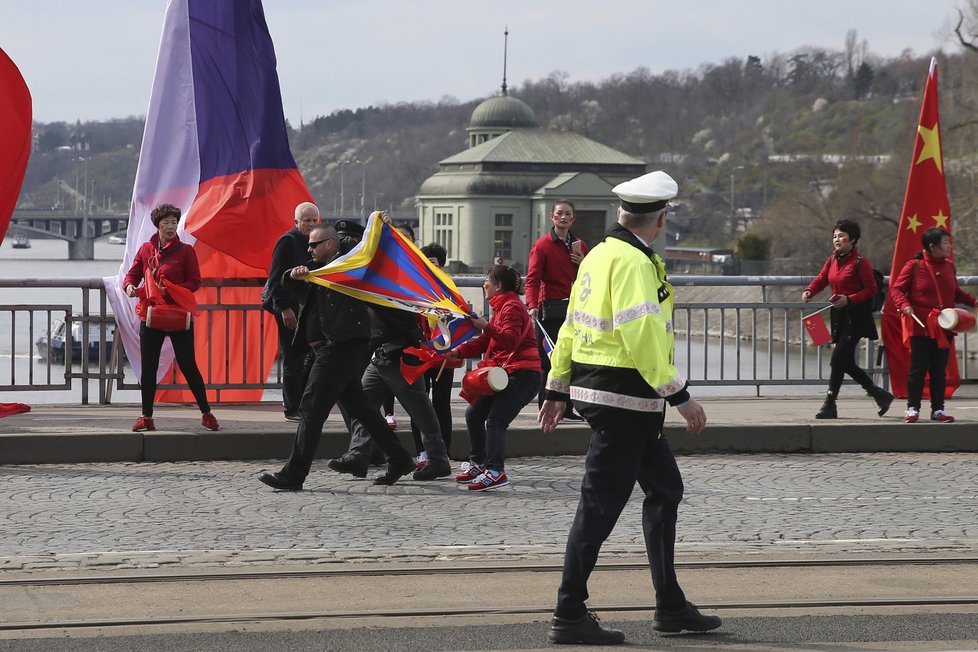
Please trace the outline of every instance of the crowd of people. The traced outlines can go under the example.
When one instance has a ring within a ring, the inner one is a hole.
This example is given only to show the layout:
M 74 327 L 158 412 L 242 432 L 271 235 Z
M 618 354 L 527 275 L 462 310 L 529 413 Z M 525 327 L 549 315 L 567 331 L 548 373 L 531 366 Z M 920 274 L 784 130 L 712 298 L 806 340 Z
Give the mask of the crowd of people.
M 483 286 L 491 315 L 469 317 L 479 335 L 443 354 L 440 365 L 409 381 L 401 365 L 418 363 L 418 347 L 432 336 L 427 321 L 410 312 L 369 304 L 325 286 L 308 282 L 305 275 L 352 250 L 363 235 L 363 226 L 345 219 L 325 225 L 315 204 L 306 201 L 295 207 L 295 224 L 275 245 L 261 306 L 275 316 L 282 362 L 284 418 L 298 423 L 291 454 L 280 471 L 260 473 L 258 480 L 279 491 L 301 491 L 313 463 L 325 420 L 337 405 L 352 436 L 347 453 L 326 463 L 335 472 L 365 478 L 373 457 L 380 454 L 387 467 L 372 483 L 390 486 L 407 474 L 422 482 L 451 476 L 453 370 L 467 357 L 481 360 L 462 382 L 470 449 L 453 479 L 474 493 L 506 486 L 507 428 L 536 396 L 541 430 L 551 432 L 565 419 L 585 420 L 591 430 L 578 506 L 567 540 L 563 573 L 548 637 L 552 643 L 613 644 L 624 642 L 623 632 L 605 628 L 586 606 L 588 580 L 602 545 L 612 531 L 637 482 L 643 492 L 642 521 L 655 595 L 654 628 L 662 632 L 707 631 L 721 627 L 720 618 L 702 614 L 686 597 L 675 575 L 674 560 L 677 515 L 684 489 L 682 476 L 662 428 L 667 403 L 678 411 L 692 434 L 704 430 L 708 418 L 674 363 L 673 314 L 675 295 L 662 259 L 650 248 L 662 232 L 678 185 L 669 175 L 658 170 L 614 187 L 620 203 L 615 224 L 592 250 L 572 232 L 574 203 L 561 199 L 553 204 L 551 229 L 532 246 L 526 280 L 511 266 L 496 264 L 488 269 Z M 194 356 L 192 307 L 186 300 L 201 284 L 195 253 L 175 236 L 181 210 L 162 204 L 151 215 L 158 232 L 141 247 L 123 285 L 127 295 L 140 297 L 142 414 L 132 430 L 154 430 L 153 409 L 161 345 L 168 337 L 208 430 L 218 430 Z M 932 420 L 948 424 L 955 419 L 945 411 L 945 369 L 952 335 L 938 322 L 941 311 L 958 304 L 977 305 L 957 284 L 948 231 L 932 227 L 922 235 L 922 251 L 906 264 L 890 285 L 890 298 L 904 319 L 910 357 L 905 422 L 918 421 L 925 380 L 929 379 Z M 815 419 L 838 419 L 837 398 L 846 374 L 866 390 L 883 417 L 895 398 L 856 364 L 859 340 L 878 336 L 870 301 L 879 289 L 871 264 L 858 250 L 860 225 L 844 218 L 832 229 L 833 252 L 801 296 L 804 303 L 830 287 L 832 355 L 828 394 Z M 416 454 L 409 453 L 392 430 L 393 398 L 410 417 Z M 435 243 L 420 250 L 437 268 L 446 265 L 447 251 Z M 410 226 L 396 225 L 407 240 L 416 240 Z

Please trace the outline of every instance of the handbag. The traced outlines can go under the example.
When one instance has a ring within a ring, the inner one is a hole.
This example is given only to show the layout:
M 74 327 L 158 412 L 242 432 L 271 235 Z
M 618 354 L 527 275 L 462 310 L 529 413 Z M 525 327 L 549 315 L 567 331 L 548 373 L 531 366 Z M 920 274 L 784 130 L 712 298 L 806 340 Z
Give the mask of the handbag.
M 192 324 L 192 314 L 186 309 L 180 306 L 171 304 L 152 304 L 147 307 L 145 323 L 147 327 L 168 332 L 188 331 Z

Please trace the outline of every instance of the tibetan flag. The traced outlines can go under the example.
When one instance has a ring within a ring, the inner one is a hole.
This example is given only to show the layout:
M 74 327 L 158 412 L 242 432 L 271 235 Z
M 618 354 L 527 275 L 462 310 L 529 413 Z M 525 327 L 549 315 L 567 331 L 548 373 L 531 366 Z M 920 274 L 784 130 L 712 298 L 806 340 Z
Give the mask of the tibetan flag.
M 807 316 L 803 317 L 803 323 L 811 338 L 814 346 L 821 346 L 831 342 L 831 334 L 824 320 L 822 313 L 826 308 L 820 310 Z
M 0 49 L 0 187 L 0 244 L 2 242 L 11 220 L 25 175 L 31 148 L 32 100 L 28 87 L 13 61 Z
M 936 59 L 932 59 L 924 90 L 922 106 L 916 130 L 915 142 L 890 273 L 890 278 L 895 280 L 908 260 L 922 250 L 921 238 L 926 229 L 939 227 L 951 232 L 950 210 L 943 168 L 939 121 Z M 904 326 L 891 298 L 887 293 L 881 324 L 892 393 L 901 399 L 907 396 L 906 381 L 909 368 L 909 351 L 903 343 Z M 959 371 L 952 341 L 946 373 L 946 394 L 949 398 L 960 384 Z M 929 398 L 929 382 L 924 383 L 924 395 Z
M 415 312 L 429 319 L 431 330 L 440 333 L 431 340 L 431 346 L 438 351 L 449 350 L 478 333 L 468 318 L 475 316 L 449 276 L 430 262 L 424 254 L 400 232 L 383 222 L 379 212 L 373 212 L 368 220 L 367 228 L 361 242 L 349 252 L 321 268 L 310 271 L 305 279 L 372 304 Z
M 197 360 L 206 384 L 243 383 L 262 385 L 272 367 L 278 344 L 272 316 L 260 311 L 241 311 L 240 306 L 259 306 L 261 287 L 207 287 L 207 281 L 266 277 L 274 244 L 279 236 L 293 226 L 294 206 L 311 198 L 289 148 L 273 47 L 260 0 L 218 2 L 211 0 L 170 0 L 166 7 L 161 40 L 133 193 L 126 252 L 118 275 L 104 280 L 125 350 L 138 378 L 141 371 L 137 322 L 131 301 L 119 287 L 138 249 L 156 230 L 149 219 L 152 209 L 162 203 L 173 203 L 183 211 L 178 233 L 181 241 L 194 247 L 205 285 L 195 297 L 203 312 L 195 321 Z M 251 401 L 261 399 L 261 389 L 212 392 L 208 396 L 221 401 Z M 174 357 L 168 342 L 161 358 L 159 378 L 164 379 Z M 188 391 L 163 391 L 158 400 L 191 401 Z

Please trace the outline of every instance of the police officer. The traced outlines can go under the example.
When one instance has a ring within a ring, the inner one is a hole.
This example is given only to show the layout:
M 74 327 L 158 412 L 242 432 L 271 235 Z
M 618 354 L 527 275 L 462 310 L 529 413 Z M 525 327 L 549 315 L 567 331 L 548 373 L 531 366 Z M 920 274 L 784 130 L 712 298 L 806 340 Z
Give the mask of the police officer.
M 592 428 L 579 504 L 567 541 L 563 573 L 549 636 L 551 643 L 611 644 L 624 642 L 624 633 L 602 627 L 595 615 L 586 608 L 588 578 L 595 565 L 599 549 L 613 529 L 637 481 L 644 492 L 643 527 L 656 598 L 653 628 L 662 632 L 707 631 L 721 626 L 720 617 L 702 615 L 686 598 L 675 575 L 674 561 L 677 509 L 683 494 L 683 483 L 675 458 L 662 432 L 665 402 L 677 408 L 694 434 L 706 427 L 706 412 L 688 393 L 686 380 L 673 365 L 674 341 L 672 326 L 674 292 L 666 277 L 664 261 L 651 250 L 651 244 L 664 229 L 668 203 L 679 192 L 675 180 L 660 170 L 615 186 L 613 192 L 619 196 L 618 221 L 582 262 L 571 293 L 566 320 L 559 333 L 539 420 L 544 432 L 552 432 L 563 417 L 568 397 Z
M 374 478 L 374 484 L 391 485 L 404 475 L 414 470 L 414 463 L 409 453 L 399 443 L 376 408 L 368 403 L 361 383 L 362 361 L 367 359 L 369 325 L 366 304 L 318 284 L 306 283 L 294 346 L 313 349 L 315 357 L 299 407 L 300 419 L 290 458 L 279 473 L 261 473 L 258 480 L 276 489 L 288 491 L 300 491 L 309 472 L 321 437 L 323 424 L 335 403 L 340 400 L 350 415 L 363 423 L 370 435 L 390 460 L 386 472 Z M 340 255 L 340 235 L 334 227 L 319 225 L 310 232 L 308 246 L 317 264 L 324 265 Z M 310 270 L 304 264 L 285 272 L 283 279 L 286 289 L 303 287 L 303 276 Z
M 278 329 L 279 351 L 282 358 L 283 406 L 286 420 L 299 421 L 298 408 L 313 357 L 302 350 L 297 351 L 291 346 L 298 321 L 300 295 L 289 292 L 282 287 L 282 276 L 288 270 L 309 260 L 308 246 L 308 235 L 313 228 L 322 222 L 319 208 L 311 202 L 302 202 L 295 207 L 294 216 L 295 226 L 280 237 L 274 248 L 269 269 L 269 276 L 262 294 L 262 307 L 274 315 Z

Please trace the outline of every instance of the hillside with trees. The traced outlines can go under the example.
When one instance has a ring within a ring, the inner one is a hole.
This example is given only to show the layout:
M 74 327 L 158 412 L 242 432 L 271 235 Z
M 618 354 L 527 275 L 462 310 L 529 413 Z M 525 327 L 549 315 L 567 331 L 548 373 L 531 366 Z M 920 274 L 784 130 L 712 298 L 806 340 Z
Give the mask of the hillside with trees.
M 733 247 L 749 258 L 768 252 L 771 273 L 806 274 L 823 261 L 830 247 L 831 224 L 843 217 L 856 218 L 863 225 L 862 251 L 883 270 L 888 265 L 900 213 L 930 54 L 905 53 L 892 59 L 874 56 L 852 31 L 839 51 L 804 48 L 788 54 L 732 59 L 686 71 L 654 74 L 644 67 L 597 82 L 571 82 L 563 71 L 509 89 L 533 108 L 541 128 L 574 131 L 667 170 L 680 181 L 682 209 L 673 220 L 680 246 Z M 339 212 L 341 196 L 345 215 L 355 216 L 378 207 L 391 208 L 396 216 L 414 216 L 413 196 L 423 180 L 436 171 L 438 161 L 465 148 L 467 120 L 482 98 L 464 103 L 448 96 L 437 102 L 383 105 L 335 112 L 289 130 L 294 156 L 315 198 L 330 218 Z M 22 194 L 22 203 L 45 207 L 69 201 L 56 179 L 78 189 L 86 183 L 99 206 L 124 209 L 130 197 L 143 124 L 140 117 L 100 123 L 36 125 L 36 144 Z M 970 0 L 954 37 L 955 53 L 938 54 L 942 144 L 956 242 L 955 255 L 961 273 L 978 273 L 978 54 L 978 0 Z

